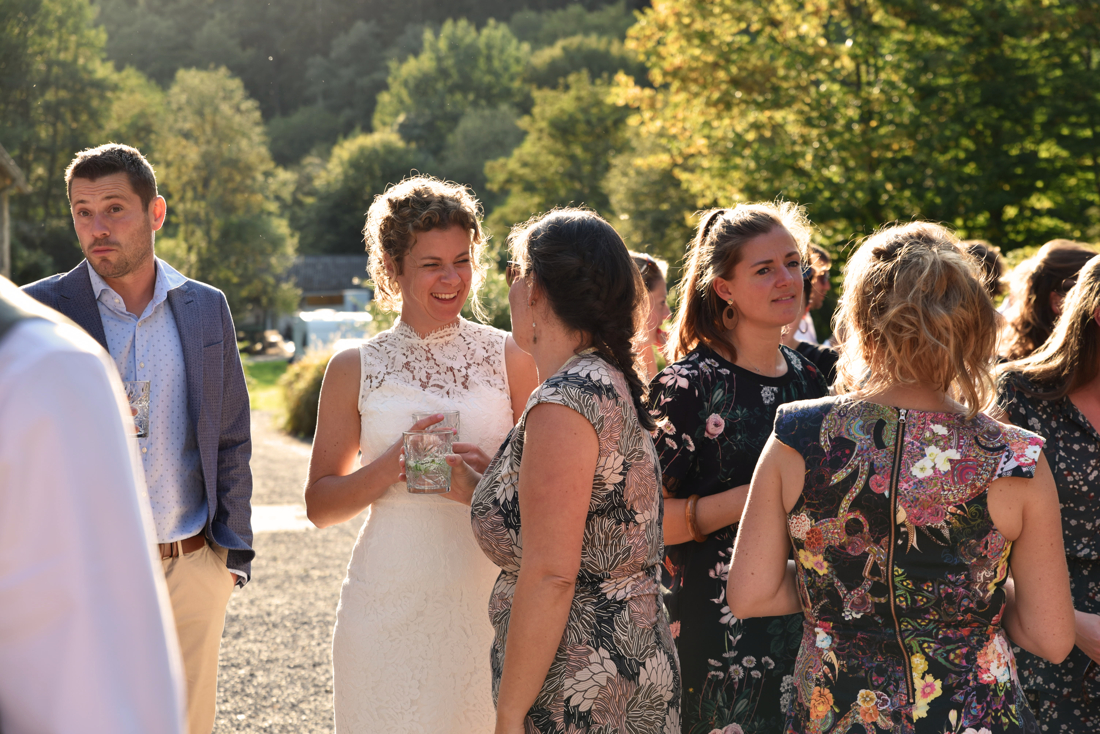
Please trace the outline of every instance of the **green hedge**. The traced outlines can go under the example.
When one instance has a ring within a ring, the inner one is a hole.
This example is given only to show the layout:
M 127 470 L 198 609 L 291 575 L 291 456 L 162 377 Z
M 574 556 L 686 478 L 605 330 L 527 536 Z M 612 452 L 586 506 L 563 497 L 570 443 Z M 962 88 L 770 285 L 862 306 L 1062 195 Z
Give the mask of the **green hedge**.
M 316 428 L 319 397 L 326 367 L 332 355 L 331 353 L 315 353 L 298 359 L 288 367 L 286 373 L 278 380 L 285 394 L 286 416 L 283 429 L 290 434 L 306 437 L 312 437 Z

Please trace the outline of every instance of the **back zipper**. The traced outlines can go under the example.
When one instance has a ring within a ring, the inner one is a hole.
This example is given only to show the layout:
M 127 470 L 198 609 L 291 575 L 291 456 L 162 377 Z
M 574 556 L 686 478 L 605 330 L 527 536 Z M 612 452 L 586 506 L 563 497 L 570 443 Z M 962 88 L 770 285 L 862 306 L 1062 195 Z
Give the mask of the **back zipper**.
M 890 487 L 891 510 L 890 529 L 890 549 L 888 554 L 889 602 L 898 644 L 905 662 L 906 672 L 905 680 L 910 706 L 915 705 L 915 695 L 910 657 L 903 640 L 894 601 L 894 556 L 896 545 L 896 538 L 898 503 L 898 485 L 900 480 L 906 413 L 906 409 L 899 409 L 898 425 L 896 431 L 894 458 Z

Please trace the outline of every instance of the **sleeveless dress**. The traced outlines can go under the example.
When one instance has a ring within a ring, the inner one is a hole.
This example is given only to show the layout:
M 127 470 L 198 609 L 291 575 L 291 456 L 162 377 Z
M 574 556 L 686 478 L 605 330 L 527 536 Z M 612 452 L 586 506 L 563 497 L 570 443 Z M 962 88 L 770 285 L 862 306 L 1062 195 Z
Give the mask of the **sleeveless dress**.
M 1015 425 L 1042 432 L 1047 439 L 1046 456 L 1053 473 L 1061 508 L 1063 539 L 1067 557 L 1071 591 L 1075 610 L 1100 615 L 1100 537 L 1095 530 L 1098 526 L 1095 495 L 1100 475 L 1100 432 L 1068 397 L 1050 401 L 1027 393 L 1037 387 L 1017 372 L 1002 377 L 998 392 L 998 403 Z M 1015 647 L 1021 682 L 1033 710 L 1047 732 L 1067 734 L 1100 731 L 1100 668 L 1076 645 L 1064 661 L 1055 664 Z
M 485 559 L 471 533 L 469 507 L 436 495 L 412 495 L 402 481 L 389 487 L 371 506 L 352 553 L 342 588 L 333 638 L 334 704 L 337 734 L 421 734 L 425 732 L 484 732 L 492 730 L 496 716 L 490 696 L 490 670 L 487 652 L 494 633 L 484 616 L 484 602 L 490 595 L 497 569 Z M 412 423 L 412 412 L 424 410 L 460 410 L 460 440 L 474 443 L 491 455 L 511 429 L 512 417 L 504 355 L 506 332 L 463 320 L 423 337 L 398 319 L 393 327 L 360 345 L 362 383 L 357 404 L 361 415 L 361 464 L 366 465 L 393 444 Z
M 680 659 L 683 685 L 682 734 L 709 734 L 715 730 L 756 734 L 772 734 L 781 731 L 792 694 L 791 682 L 802 633 L 802 615 L 740 619 L 731 614 L 725 588 L 738 525 L 732 525 L 710 534 L 703 543 L 692 541 L 666 547 L 664 566 L 665 599 Z M 739 367 L 705 345 L 700 345 L 681 360 L 668 366 L 651 384 L 649 409 L 659 425 L 655 441 L 662 468 L 665 496 L 687 500 L 692 495 L 708 496 L 748 483 L 774 423 L 778 406 L 828 394 L 817 367 L 793 350 L 780 347 L 789 368 L 783 376 L 767 377 Z
M 1012 545 L 994 526 L 986 504 L 989 484 L 1000 477 L 1033 477 L 1044 439 L 1023 429 L 1002 425 L 981 414 L 969 421 L 963 415 L 899 409 L 843 397 L 793 403 L 778 410 L 775 437 L 804 456 L 806 471 L 803 493 L 788 515 L 788 529 L 796 553 L 797 583 L 806 620 L 794 678 L 795 698 L 785 731 L 800 734 L 859 732 L 976 732 L 998 734 L 1040 731 L 1018 680 L 1011 644 L 1001 626 Z
M 523 537 L 518 492 L 519 472 L 524 448 L 526 419 L 530 409 L 543 402 L 572 408 L 592 424 L 599 440 L 599 455 L 584 533 L 580 569 L 565 631 L 543 686 L 525 721 L 526 734 L 580 734 L 584 733 L 679 734 L 680 679 L 675 647 L 659 599 L 659 569 L 662 553 L 660 470 L 650 435 L 640 426 L 623 373 L 592 351 L 574 356 L 532 394 L 522 417 L 480 481 L 472 501 L 473 530 L 485 554 L 501 569 L 489 603 L 489 615 L 496 632 L 491 648 L 493 697 L 495 702 L 500 686 L 512 602 L 521 562 Z

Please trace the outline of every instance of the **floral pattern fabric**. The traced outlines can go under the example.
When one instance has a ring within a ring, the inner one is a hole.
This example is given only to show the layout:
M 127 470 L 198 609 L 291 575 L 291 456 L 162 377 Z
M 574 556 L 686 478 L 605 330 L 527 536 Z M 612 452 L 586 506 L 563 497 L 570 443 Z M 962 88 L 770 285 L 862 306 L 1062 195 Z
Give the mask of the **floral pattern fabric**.
M 545 734 L 678 734 L 679 728 L 680 674 L 668 621 L 659 602 L 659 566 L 663 551 L 659 467 L 651 438 L 639 424 L 624 375 L 594 352 L 585 352 L 573 358 L 533 393 L 520 420 L 490 464 L 471 500 L 473 530 L 483 551 L 501 570 L 490 600 L 489 613 L 495 632 L 491 655 L 494 702 L 499 691 L 513 597 L 522 559 L 523 536 L 519 500 L 519 473 L 524 449 L 526 420 L 531 408 L 542 403 L 561 404 L 579 413 L 593 425 L 599 441 L 599 454 L 583 539 L 581 563 L 566 628 L 546 680 L 525 721 L 526 732 Z
M 788 517 L 788 528 L 797 559 L 796 579 L 804 611 L 803 638 L 794 677 L 795 702 L 785 730 L 790 734 L 823 734 L 827 732 L 949 732 L 955 734 L 1038 732 L 1038 727 L 1018 679 L 1013 652 L 1001 626 L 1011 543 L 994 527 L 986 502 L 990 482 L 1006 476 L 1032 477 L 1044 442 L 1038 435 L 979 416 L 970 421 L 960 414 L 909 411 L 841 397 L 791 404 L 780 409 L 775 428 L 777 439 L 800 452 L 806 465 L 804 490 Z
M 730 526 L 711 534 L 704 543 L 690 542 L 667 547 L 664 571 L 665 600 L 676 638 L 684 684 L 682 719 L 684 734 L 703 734 L 728 728 L 748 734 L 779 732 L 793 692 L 792 676 L 802 628 L 801 615 L 741 620 L 730 614 L 725 588 L 737 526 Z M 703 345 L 659 374 L 651 384 L 650 411 L 659 422 L 655 440 L 662 466 L 665 496 L 685 499 L 693 495 L 708 496 L 750 482 L 757 460 L 772 429 L 777 407 L 786 402 L 823 396 L 827 391 L 817 368 L 792 350 L 780 347 L 789 368 L 781 378 L 767 378 L 737 366 Z
M 1100 513 L 1097 509 L 1096 495 L 1100 482 L 1100 432 L 1068 398 L 1050 401 L 1028 395 L 1021 387 L 1034 388 L 1017 374 L 1002 379 L 998 394 L 998 403 L 1012 423 L 1047 436 L 1046 454 L 1054 477 L 1061 506 L 1063 535 L 1069 569 L 1071 592 L 1076 610 L 1100 615 Z M 1017 649 L 1020 678 L 1033 709 L 1047 732 L 1100 731 L 1100 668 L 1075 646 L 1069 656 L 1059 665 Z

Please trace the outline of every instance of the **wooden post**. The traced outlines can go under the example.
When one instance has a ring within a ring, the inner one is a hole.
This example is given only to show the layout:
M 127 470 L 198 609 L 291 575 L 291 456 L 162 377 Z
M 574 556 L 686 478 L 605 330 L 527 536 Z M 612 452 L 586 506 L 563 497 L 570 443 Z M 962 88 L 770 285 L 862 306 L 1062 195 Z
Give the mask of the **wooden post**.
M 10 218 L 9 213 L 9 192 L 12 187 L 9 186 L 0 191 L 0 275 L 10 280 L 11 276 Z

